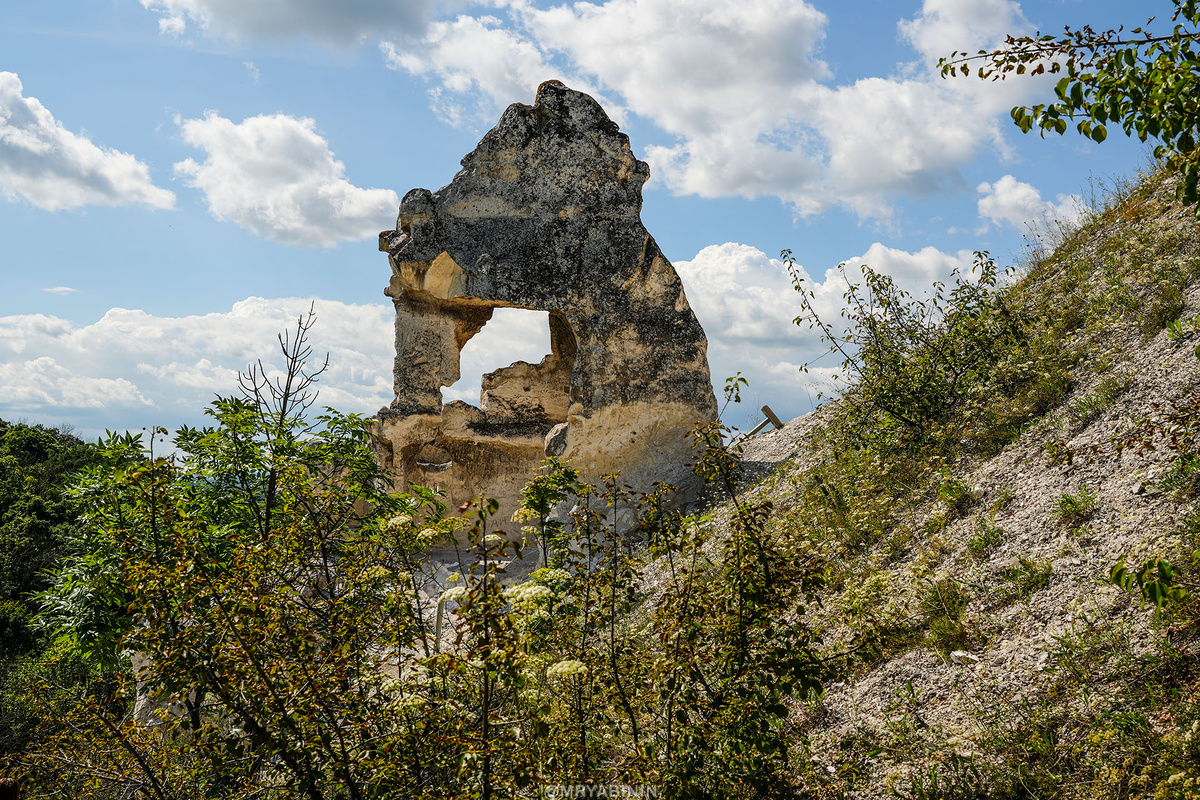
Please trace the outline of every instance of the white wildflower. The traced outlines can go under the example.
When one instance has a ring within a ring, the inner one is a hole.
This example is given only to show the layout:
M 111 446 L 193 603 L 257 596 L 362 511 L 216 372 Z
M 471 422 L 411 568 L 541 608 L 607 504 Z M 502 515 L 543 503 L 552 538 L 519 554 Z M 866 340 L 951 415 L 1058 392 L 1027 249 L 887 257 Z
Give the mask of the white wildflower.
M 587 675 L 588 669 L 583 662 L 576 660 L 564 660 L 551 665 L 546 672 L 547 677 L 567 677 L 577 675 Z
M 533 521 L 538 519 L 538 514 L 533 510 L 523 506 L 517 509 L 512 515 L 511 520 L 517 523 L 521 523 Z
M 465 596 L 467 595 L 468 591 L 466 587 L 453 587 L 443 592 L 439 602 L 445 603 L 450 602 L 460 603 Z
M 426 700 L 422 697 L 414 695 L 402 695 L 391 703 L 392 709 L 400 713 L 418 711 L 426 705 Z
M 366 582 L 371 582 L 380 581 L 391 577 L 392 572 L 382 565 L 374 565 L 365 569 L 361 574 L 361 579 Z
M 407 527 L 412 521 L 411 517 L 404 515 L 398 515 L 393 517 L 388 521 L 387 526 L 388 530 L 393 531 L 397 531 Z
M 382 676 L 379 685 L 380 690 L 391 694 L 400 692 L 405 686 L 404 682 L 394 677 L 386 676 Z
M 556 593 L 549 587 L 537 584 L 524 583 L 506 588 L 503 593 L 512 604 L 532 604 L 544 599 L 552 599 Z
M 557 568 L 543 568 L 535 573 L 531 577 L 538 583 L 549 585 L 568 583 L 571 581 L 571 575 L 567 571 Z

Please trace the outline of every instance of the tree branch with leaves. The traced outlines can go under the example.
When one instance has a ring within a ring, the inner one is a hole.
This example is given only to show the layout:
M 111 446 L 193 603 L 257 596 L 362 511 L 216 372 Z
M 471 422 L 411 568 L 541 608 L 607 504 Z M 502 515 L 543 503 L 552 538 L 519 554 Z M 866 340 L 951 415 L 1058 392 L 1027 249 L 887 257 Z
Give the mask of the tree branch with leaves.
M 1175 0 L 1171 33 L 1156 35 L 1149 30 L 1154 18 L 1126 33 L 1123 27 L 1099 32 L 1086 25 L 1077 29 L 1065 28 L 1062 35 L 1007 36 L 1004 46 L 971 54 L 957 51 L 937 63 L 943 77 L 974 75 L 983 80 L 996 81 L 1022 75 L 1061 74 L 1053 102 L 1014 107 L 1010 113 L 1014 122 L 1025 134 L 1037 127 L 1043 137 L 1047 133 L 1064 134 L 1072 122 L 1078 133 L 1101 143 L 1113 125 L 1144 142 L 1155 141 L 1154 156 L 1182 178 L 1177 195 L 1186 204 L 1197 205 L 1200 180 L 1200 154 L 1197 150 L 1200 129 L 1200 11 L 1195 0 Z

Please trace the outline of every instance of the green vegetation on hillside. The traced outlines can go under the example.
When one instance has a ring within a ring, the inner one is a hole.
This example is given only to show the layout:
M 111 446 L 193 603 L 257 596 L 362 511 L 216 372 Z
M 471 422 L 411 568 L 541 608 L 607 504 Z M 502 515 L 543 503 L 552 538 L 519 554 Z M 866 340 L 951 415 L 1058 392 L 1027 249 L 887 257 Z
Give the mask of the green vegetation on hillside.
M 48 572 L 57 564 L 80 529 L 66 487 L 74 474 L 97 460 L 97 450 L 64 431 L 0 420 L 0 754 L 15 752 L 24 747 L 32 733 L 32 720 L 17 677 L 36 668 L 48 642 L 33 622 L 38 608 L 34 595 L 48 587 Z
M 898 796 L 908 798 L 1192 798 L 1200 796 L 1200 719 L 1196 550 L 1200 552 L 1200 394 L 1193 383 L 1110 418 L 1143 384 L 1128 360 L 1148 346 L 1191 359 L 1200 325 L 1182 314 L 1200 269 L 1197 224 L 1162 173 L 1126 189 L 1051 252 L 1040 252 L 1008 281 L 983 253 L 973 271 L 917 300 L 872 270 L 847 296 L 850 327 L 844 337 L 806 311 L 844 356 L 850 388 L 818 412 L 820 423 L 793 463 L 747 489 L 717 427 L 697 432 L 697 463 L 714 503 L 699 516 L 670 511 L 669 486 L 648 497 L 631 497 L 615 475 L 586 487 L 566 465 L 552 461 L 525 493 L 523 542 L 494 535 L 497 506 L 484 499 L 453 514 L 427 489 L 390 495 L 370 451 L 370 423 L 330 411 L 314 416 L 306 321 L 283 344 L 286 380 L 267 384 L 260 368 L 245 375 L 242 395 L 215 402 L 211 428 L 176 432 L 174 456 L 156 454 L 164 433 L 108 438 L 73 485 L 86 526 L 66 537 L 40 616 L 55 638 L 32 668 L 12 672 L 37 735 L 0 767 L 19 773 L 32 797 L 274 798 L 547 797 L 581 784 L 683 798 Z M 1157 459 L 1150 489 L 1157 522 L 1122 573 L 1102 564 L 1109 598 L 1077 610 L 1020 680 L 973 671 L 1022 639 L 1021 626 L 1053 606 L 1078 556 L 1113 534 L 1110 497 L 1069 471 L 1073 464 L 1134 471 L 1140 459 Z M 1008 472 L 987 488 L 974 485 L 977 468 L 1002 458 L 1029 471 L 1057 469 L 1055 491 L 1043 498 Z M 430 582 L 419 556 L 435 542 L 457 547 L 462 567 L 447 590 Z M 525 583 L 505 586 L 504 563 L 521 547 L 537 549 L 548 563 Z M 856 721 L 846 693 L 875 682 L 882 722 Z M 1017 509 L 1043 502 L 1034 530 L 1016 531 Z M 1078 434 L 1104 422 L 1120 434 L 1080 443 Z M 554 506 L 574 496 L 567 525 Z
M 210 410 L 214 427 L 176 433 L 177 456 L 155 456 L 158 435 L 110 437 L 100 448 L 104 461 L 85 475 L 76 490 L 89 524 L 83 545 L 62 561 L 41 618 L 57 632 L 62 664 L 86 664 L 88 680 L 64 683 L 53 670 L 30 676 L 23 687 L 43 724 L 36 743 L 15 762 L 37 796 L 254 797 L 537 797 L 583 780 L 649 786 L 667 796 L 786 797 L 795 793 L 786 727 L 791 697 L 808 696 L 828 671 L 800 614 L 822 584 L 823 561 L 764 531 L 771 504 L 742 502 L 734 492 L 736 467 L 715 429 L 704 432 L 698 470 L 733 502 L 726 527 L 666 510 L 665 495 L 632 499 L 614 476 L 601 487 L 585 487 L 555 464 L 518 516 L 543 526 L 532 533 L 545 540 L 545 499 L 568 492 L 582 501 L 572 514 L 573 547 L 554 539 L 554 564 L 518 587 L 501 585 L 506 556 L 517 545 L 491 533 L 492 500 L 448 518 L 434 491 L 390 495 L 371 451 L 367 421 L 330 412 L 308 419 L 314 375 L 304 373 L 308 320 L 284 341 L 286 379 L 267 384 L 260 369 L 245 376 L 243 397 L 218 400 Z M 430 597 L 417 557 L 437 541 L 456 542 L 464 560 L 457 586 Z M 662 591 L 650 605 L 638 573 L 654 558 L 666 559 Z M 637 525 L 617 529 L 615 511 L 637 510 Z
M 956 702 L 973 706 L 954 730 L 925 722 L 922 711 L 930 701 L 911 686 L 894 696 L 886 728 L 848 734 L 818 754 L 829 769 L 806 770 L 806 781 L 832 796 L 882 788 L 907 798 L 1198 798 L 1200 701 L 1193 690 L 1200 663 L 1195 647 L 1200 606 L 1186 588 L 1198 584 L 1200 520 L 1193 474 L 1200 433 L 1200 395 L 1195 384 L 1134 418 L 1113 440 L 1073 448 L 1071 438 L 1119 400 L 1132 383 L 1122 363 L 1164 330 L 1181 346 L 1195 335 L 1180 318 L 1186 292 L 1200 274 L 1200 249 L 1189 210 L 1169 201 L 1173 183 L 1162 172 L 1130 187 L 1051 252 L 1038 252 L 1012 285 L 991 287 L 991 263 L 981 256 L 974 282 L 960 277 L 946 296 L 938 286 L 924 303 L 902 297 L 886 278 L 867 271 L 867 285 L 848 294 L 849 333 L 840 339 L 824 328 L 855 380 L 829 413 L 817 464 L 776 476 L 766 489 L 778 499 L 779 525 L 831 561 L 822 624 L 826 643 L 856 646 L 864 661 L 845 678 L 852 683 L 921 648 L 968 668 L 1016 633 L 1012 621 L 1058 578 L 1051 560 L 1022 554 L 997 569 L 984 566 L 1010 535 L 1004 529 L 1019 482 L 985 494 L 967 482 L 972 471 L 1011 444 L 1041 439 L 1046 460 L 1060 466 L 1165 451 L 1168 469 L 1158 485 L 1178 522 L 1154 532 L 1165 548 L 1139 569 L 1115 566 L 1111 576 L 1121 588 L 1154 601 L 1159 609 L 1148 650 L 1134 645 L 1130 617 L 1108 622 L 1083 613 L 1046 653 L 1046 675 L 1023 678 L 1018 692 L 998 684 L 963 691 Z M 1083 484 L 1057 496 L 1043 524 L 1066 532 L 1067 542 L 1104 535 L 1085 526 L 1095 512 L 1096 494 Z M 808 729 L 814 743 L 821 728 L 818 713 Z

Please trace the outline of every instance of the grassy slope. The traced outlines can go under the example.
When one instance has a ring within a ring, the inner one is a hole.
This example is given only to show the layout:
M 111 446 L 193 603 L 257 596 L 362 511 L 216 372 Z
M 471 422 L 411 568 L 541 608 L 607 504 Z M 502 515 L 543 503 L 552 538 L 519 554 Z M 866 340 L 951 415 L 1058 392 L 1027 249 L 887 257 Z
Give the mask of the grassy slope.
M 1116 199 L 1008 288 L 1005 304 L 1026 322 L 1030 340 L 1002 369 L 1018 376 L 1012 392 L 986 390 L 976 404 L 947 425 L 950 434 L 916 448 L 863 447 L 858 434 L 834 420 L 806 445 L 804 454 L 754 490 L 775 500 L 774 531 L 784 538 L 804 538 L 832 564 L 819 623 L 827 652 L 855 651 L 824 696 L 798 707 L 789 728 L 798 785 L 819 796 L 1004 797 L 1200 797 L 1200 709 L 1196 603 L 1173 604 L 1160 615 L 1106 580 L 1111 566 L 1125 553 L 1131 565 L 1165 556 L 1184 572 L 1176 580 L 1197 581 L 1191 553 L 1200 547 L 1200 519 L 1190 443 L 1199 426 L 1195 393 L 1200 385 L 1196 330 L 1185 323 L 1200 312 L 1200 227 L 1156 175 Z M 1180 420 L 1175 442 L 1162 421 L 1173 414 Z

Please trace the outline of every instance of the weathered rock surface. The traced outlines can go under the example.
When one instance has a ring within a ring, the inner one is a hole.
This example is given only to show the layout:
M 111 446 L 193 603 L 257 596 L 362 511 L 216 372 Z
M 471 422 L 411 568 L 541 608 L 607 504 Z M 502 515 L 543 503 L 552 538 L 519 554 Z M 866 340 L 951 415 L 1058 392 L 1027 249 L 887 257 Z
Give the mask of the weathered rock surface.
M 450 184 L 435 192 L 416 188 L 403 197 L 396 229 L 380 234 L 380 249 L 388 253 L 393 275 L 387 291 L 396 305 L 395 401 L 379 413 L 383 460 L 402 486 L 409 481 L 443 488 L 452 504 L 484 495 L 499 499 L 505 521 L 518 502 L 520 489 L 548 451 L 563 456 L 589 480 L 614 470 L 638 490 L 664 479 L 682 487 L 685 499 L 698 489 L 687 467 L 693 426 L 714 419 L 716 408 L 706 356 L 707 342 L 675 271 L 640 221 L 641 190 L 649 167 L 634 157 L 627 138 L 593 98 L 551 80 L 539 87 L 535 106 L 513 104 L 469 156 Z M 458 380 L 460 349 L 486 324 L 498 306 L 549 311 L 551 353 L 538 365 L 519 362 L 484 376 L 479 408 L 458 401 L 443 405 L 439 389 Z

